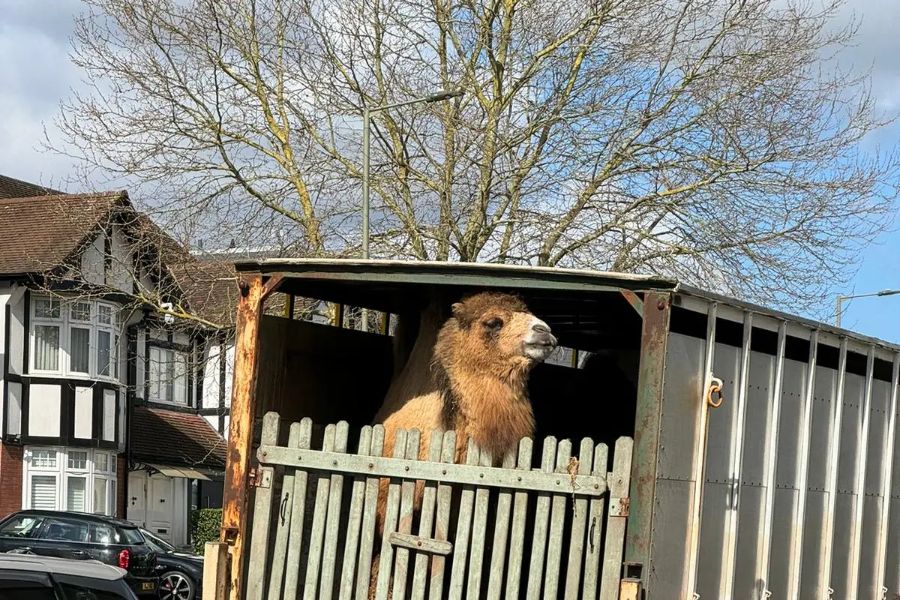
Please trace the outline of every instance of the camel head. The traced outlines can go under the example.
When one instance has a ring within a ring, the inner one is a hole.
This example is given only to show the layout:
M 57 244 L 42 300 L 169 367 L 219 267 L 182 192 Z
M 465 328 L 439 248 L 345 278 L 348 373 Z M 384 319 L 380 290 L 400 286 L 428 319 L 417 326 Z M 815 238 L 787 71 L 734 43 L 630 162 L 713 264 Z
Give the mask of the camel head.
M 493 292 L 483 292 L 468 297 L 452 305 L 452 316 L 442 329 L 438 345 L 439 355 L 442 346 L 449 345 L 453 347 L 457 365 L 468 362 L 472 366 L 478 368 L 488 367 L 493 371 L 505 372 L 526 369 L 536 363 L 544 361 L 557 346 L 557 340 L 546 323 L 532 314 L 522 300 L 512 295 Z M 453 341 L 450 345 L 449 336 Z

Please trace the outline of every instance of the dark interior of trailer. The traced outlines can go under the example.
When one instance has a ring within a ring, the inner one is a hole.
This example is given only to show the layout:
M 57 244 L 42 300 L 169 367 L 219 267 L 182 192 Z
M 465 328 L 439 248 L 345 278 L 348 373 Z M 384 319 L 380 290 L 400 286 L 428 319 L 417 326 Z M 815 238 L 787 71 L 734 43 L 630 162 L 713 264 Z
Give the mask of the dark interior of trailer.
M 619 436 L 633 436 L 641 337 L 642 319 L 634 307 L 617 291 L 571 293 L 547 289 L 522 289 L 424 285 L 401 281 L 387 283 L 286 277 L 269 303 L 284 307 L 292 295 L 299 302 L 320 301 L 342 306 L 347 312 L 360 307 L 391 317 L 391 324 L 402 318 L 415 325 L 423 308 L 435 301 L 449 309 L 452 303 L 471 293 L 492 289 L 519 294 L 534 314 L 549 324 L 560 343 L 562 357 L 536 366 L 530 378 L 530 396 L 537 424 L 536 440 L 551 435 L 577 443 L 585 437 L 612 445 Z M 284 421 L 295 421 L 309 416 L 316 425 L 347 421 L 352 432 L 374 421 L 395 370 L 392 333 L 362 331 L 346 318 L 341 327 L 300 318 L 296 310 L 289 320 L 279 307 L 264 316 L 260 331 L 260 365 L 257 388 L 260 415 L 269 410 L 278 411 Z

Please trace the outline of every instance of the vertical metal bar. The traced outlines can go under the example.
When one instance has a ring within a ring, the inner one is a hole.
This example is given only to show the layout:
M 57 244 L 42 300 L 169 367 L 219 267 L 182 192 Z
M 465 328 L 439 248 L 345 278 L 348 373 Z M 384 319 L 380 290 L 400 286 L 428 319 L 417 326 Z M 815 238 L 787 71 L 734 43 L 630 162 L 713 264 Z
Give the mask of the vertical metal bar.
M 379 488 L 379 477 L 368 477 L 365 483 L 365 502 L 360 537 L 360 547 L 355 600 L 367 600 L 369 596 L 373 550 L 376 536 L 376 518 Z M 372 438 L 370 456 L 382 456 L 385 434 L 383 425 L 379 424 L 372 427 Z M 294 596 L 286 596 L 286 598 L 294 598 Z
M 344 553 L 339 594 L 339 600 L 351 600 L 355 575 L 356 565 L 365 500 L 365 488 L 366 482 L 363 477 L 356 477 L 353 482 L 351 488 L 351 499 L 346 531 L 347 531 Z M 361 428 L 358 446 L 358 455 L 371 456 L 372 429 L 369 425 Z
M 334 572 L 337 559 L 337 541 L 340 534 L 340 522 L 344 475 L 334 474 L 330 478 L 330 486 L 328 500 L 325 535 L 322 558 L 321 575 L 321 581 L 319 595 L 319 600 L 331 600 L 334 590 Z M 340 421 L 335 428 L 335 444 L 334 451 L 338 453 L 346 452 L 347 448 L 349 428 L 347 421 Z
M 776 354 L 774 380 L 771 393 L 766 436 L 764 446 L 766 452 L 764 474 L 764 503 L 762 515 L 762 530 L 757 549 L 758 580 L 761 582 L 759 599 L 764 599 L 770 595 L 768 588 L 769 583 L 770 559 L 772 548 L 772 536 L 777 465 L 777 446 L 779 431 L 784 372 L 787 322 L 781 321 L 779 325 Z
M 264 485 L 256 488 L 254 512 L 253 517 L 249 566 L 247 572 L 247 585 L 246 600 L 261 600 L 265 593 L 265 567 L 268 563 L 268 541 L 271 528 L 272 484 L 274 469 L 270 466 L 259 466 L 259 478 L 264 481 L 268 481 L 268 485 Z M 277 443 L 280 423 L 278 413 L 270 412 L 264 415 L 261 442 L 266 445 L 273 445 Z
M 664 381 L 667 344 L 671 311 L 671 293 L 652 292 L 645 294 L 634 433 L 634 459 L 632 464 L 631 487 L 629 494 L 631 506 L 627 531 L 626 561 L 649 565 L 651 560 L 652 520 L 656 503 L 656 486 L 663 387 Z
M 238 600 L 244 597 L 244 535 L 248 520 L 248 482 L 250 467 L 254 420 L 256 409 L 256 383 L 258 371 L 259 350 L 257 345 L 261 313 L 266 294 L 261 275 L 255 274 L 240 282 L 240 297 L 237 314 L 234 374 L 227 450 L 226 471 L 223 500 L 223 514 L 220 540 L 230 545 L 230 564 L 229 599 Z
M 855 599 L 858 594 L 861 546 L 862 542 L 861 536 L 865 493 L 865 475 L 867 462 L 868 438 L 871 409 L 871 400 L 873 389 L 874 361 L 874 346 L 870 346 L 868 353 L 864 401 L 862 409 L 862 425 L 857 447 L 854 490 L 855 495 L 853 519 L 851 533 L 851 550 L 847 592 L 849 599 Z
M 567 564 L 564 598 L 568 600 L 577 600 L 582 570 L 582 561 L 586 537 L 585 532 L 588 519 L 588 502 L 587 498 L 580 497 L 574 501 L 572 523 Z M 580 444 L 577 470 L 578 474 L 590 474 L 592 467 L 594 448 L 593 439 L 584 438 Z
M 367 106 L 363 111 L 362 136 L 363 171 L 362 178 L 362 259 L 369 259 L 369 238 L 370 192 L 369 188 L 370 166 L 370 112 Z
M 284 310 L 284 317 L 289 319 L 293 319 L 294 314 L 295 310 L 295 296 L 292 294 L 285 294 L 286 298 Z
M 386 312 L 382 314 L 380 333 L 383 335 L 388 335 L 390 330 L 391 314 Z
M 739 511 L 739 501 L 741 489 L 747 397 L 751 349 L 753 315 L 748 310 L 744 315 L 742 349 L 738 387 L 733 415 L 733 424 L 729 454 L 730 460 L 731 493 L 730 504 L 725 513 L 724 547 L 725 555 L 722 561 L 723 571 L 721 579 L 720 598 L 732 598 L 734 591 L 734 578 L 736 563 Z
M 590 521 L 588 531 L 584 570 L 583 600 L 595 600 L 597 596 L 597 588 L 600 569 L 600 553 L 602 545 L 602 532 L 604 528 L 604 508 L 605 498 L 591 498 L 589 506 L 589 515 Z M 595 447 L 593 461 L 592 474 L 608 478 L 607 466 L 608 462 L 608 448 L 606 444 L 599 444 Z
M 821 563 L 822 567 L 818 589 L 820 596 L 829 598 L 832 567 L 832 550 L 834 542 L 834 530 L 839 462 L 839 455 L 841 447 L 841 430 L 843 415 L 843 408 L 847 361 L 847 339 L 842 337 L 840 345 L 837 387 L 832 408 L 832 413 L 829 430 L 830 445 L 827 465 L 826 486 L 827 501 L 825 513 L 823 551 Z
M 560 579 L 560 571 L 562 552 L 563 532 L 566 519 L 566 508 L 567 496 L 563 494 L 555 494 L 551 501 L 552 506 L 544 581 L 544 591 L 543 596 L 545 600 L 555 600 Z M 556 473 L 566 473 L 572 454 L 571 440 L 566 439 L 559 442 L 557 449 L 556 468 Z
M 509 562 L 506 583 L 506 598 L 517 598 L 519 594 L 522 564 L 524 560 L 525 536 L 525 529 L 528 501 L 528 493 L 524 491 L 517 491 L 514 496 L 514 502 L 511 537 L 510 541 Z M 529 437 L 520 441 L 517 462 L 517 468 L 521 470 L 531 470 L 533 442 Z
M 550 505 L 550 496 L 546 494 L 539 494 L 536 501 L 535 520 L 527 587 L 527 600 L 537 600 L 540 596 L 542 577 L 544 569 L 544 559 L 547 540 Z M 557 442 L 555 437 L 549 436 L 544 440 L 541 466 L 541 470 L 548 473 L 553 472 L 554 468 Z
M 882 589 L 882 597 L 886 596 L 888 590 L 885 579 L 886 573 L 887 548 L 890 514 L 890 501 L 891 483 L 893 475 L 893 451 L 896 435 L 896 420 L 898 385 L 900 385 L 900 354 L 894 354 L 891 384 L 890 404 L 888 410 L 888 422 L 881 478 L 881 511 L 879 523 L 879 533 L 877 543 L 875 587 Z
M 808 486 L 808 469 L 810 446 L 812 411 L 814 401 L 818 342 L 819 332 L 816 330 L 811 333 L 809 354 L 803 402 L 801 409 L 801 416 L 799 432 L 799 444 L 796 470 L 798 491 L 792 519 L 792 532 L 790 540 L 787 598 L 792 599 L 799 598 L 802 558 L 803 535 L 805 528 L 805 514 Z
M 702 505 L 708 432 L 709 407 L 706 400 L 706 394 L 714 376 L 712 371 L 714 363 L 717 308 L 717 303 L 710 303 L 708 311 L 704 371 L 704 382 L 699 401 L 701 405 L 698 411 L 698 419 L 697 436 L 695 440 L 692 468 L 692 478 L 694 482 L 694 489 L 691 504 L 691 514 L 688 544 L 686 588 L 683 597 L 689 598 L 695 595 L 699 561 L 699 547 Z
M 308 472 L 298 468 L 295 473 L 292 502 L 292 516 L 290 527 L 289 540 L 303 540 L 303 535 L 306 495 L 308 480 Z M 296 542 L 288 544 L 285 583 L 283 598 L 297 598 L 297 594 L 303 550 L 302 545 Z M 299 435 L 296 447 L 302 449 L 307 449 L 311 448 L 312 424 L 311 418 L 303 418 L 299 425 Z

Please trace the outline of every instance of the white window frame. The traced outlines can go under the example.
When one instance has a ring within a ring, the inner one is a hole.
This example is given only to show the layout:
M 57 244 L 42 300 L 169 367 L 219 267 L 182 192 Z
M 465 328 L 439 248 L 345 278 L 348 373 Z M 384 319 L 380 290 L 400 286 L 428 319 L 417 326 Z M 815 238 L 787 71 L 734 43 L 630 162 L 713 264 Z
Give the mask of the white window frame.
M 84 493 L 85 497 L 84 512 L 95 513 L 94 495 L 97 482 L 103 481 L 106 488 L 106 511 L 100 514 L 115 516 L 117 508 L 117 457 L 115 451 L 78 447 L 44 446 L 26 446 L 24 454 L 23 469 L 23 487 L 22 502 L 25 509 L 32 509 L 31 488 L 33 476 L 53 476 L 56 483 L 56 503 L 55 510 L 68 511 L 68 477 L 84 477 L 86 480 Z M 48 451 L 56 453 L 56 467 L 34 466 L 32 459 L 35 452 Z M 68 468 L 69 452 L 86 453 L 87 459 L 85 468 Z M 101 455 L 106 455 L 106 470 L 100 469 L 96 459 Z
M 88 379 L 121 383 L 120 376 L 121 339 L 120 330 L 120 307 L 110 302 L 77 298 L 68 299 L 59 297 L 43 295 L 33 295 L 30 304 L 29 343 L 28 362 L 30 374 L 49 375 L 63 378 Z M 53 370 L 35 368 L 36 326 L 47 325 L 59 327 L 58 360 L 57 369 Z M 76 371 L 72 369 L 72 328 L 89 329 L 88 372 Z M 110 365 L 108 374 L 103 374 L 99 363 L 99 336 L 101 331 L 110 334 Z M 59 319 L 36 317 L 36 306 L 41 299 L 57 303 L 59 307 Z M 72 308 L 77 304 L 90 304 L 90 321 L 75 320 L 71 317 Z M 100 307 L 109 308 L 111 315 L 110 323 L 102 323 L 100 317 Z
M 190 377 L 191 365 L 189 352 L 150 344 L 148 356 L 148 401 L 181 406 L 190 406 Z M 179 359 L 183 361 L 184 369 L 181 375 L 183 378 L 182 401 L 176 401 L 176 369 Z M 161 360 L 163 356 L 172 358 L 171 359 Z

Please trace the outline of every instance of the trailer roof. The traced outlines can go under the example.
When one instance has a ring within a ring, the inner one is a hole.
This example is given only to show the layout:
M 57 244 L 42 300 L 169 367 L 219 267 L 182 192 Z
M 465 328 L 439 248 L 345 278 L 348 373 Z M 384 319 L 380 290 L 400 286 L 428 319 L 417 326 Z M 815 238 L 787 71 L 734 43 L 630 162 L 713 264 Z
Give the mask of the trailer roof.
M 527 296 L 531 307 L 556 328 L 561 326 L 575 336 L 578 330 L 590 330 L 594 324 L 585 318 L 589 313 L 602 314 L 607 328 L 611 320 L 622 319 L 626 324 L 636 318 L 634 311 L 618 297 L 614 300 L 597 292 L 633 291 L 638 292 L 660 291 L 692 296 L 792 322 L 839 336 L 846 336 L 866 344 L 872 344 L 900 352 L 900 346 L 814 320 L 782 312 L 690 286 L 669 278 L 635 274 L 575 269 L 484 263 L 341 259 L 267 258 L 237 261 L 234 266 L 238 272 L 259 273 L 265 276 L 279 275 L 284 278 L 279 290 L 292 294 L 391 312 L 407 306 L 420 306 L 437 289 L 463 293 L 481 288 L 506 289 L 520 292 Z M 590 304 L 593 310 L 585 310 Z

